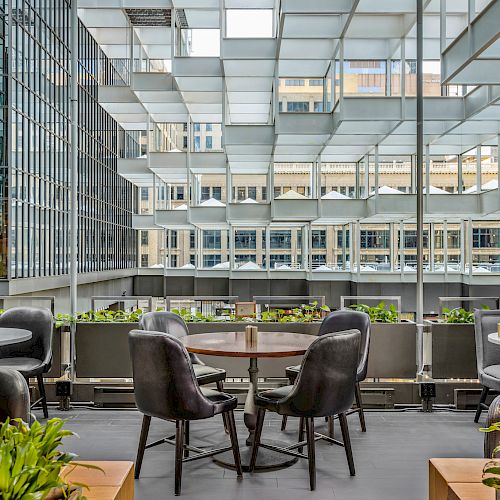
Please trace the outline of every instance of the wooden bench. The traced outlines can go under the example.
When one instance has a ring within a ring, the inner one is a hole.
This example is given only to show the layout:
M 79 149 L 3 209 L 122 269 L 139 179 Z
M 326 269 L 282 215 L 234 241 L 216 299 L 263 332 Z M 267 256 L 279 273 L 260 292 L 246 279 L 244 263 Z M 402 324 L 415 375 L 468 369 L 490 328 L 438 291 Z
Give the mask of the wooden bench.
M 86 485 L 89 489 L 84 489 L 83 494 L 90 500 L 134 500 L 134 466 L 132 462 L 124 461 L 76 461 L 80 463 L 94 465 L 104 470 L 104 473 L 98 470 L 69 466 L 63 470 L 62 476 L 70 482 L 81 483 Z
M 429 462 L 429 500 L 495 500 L 495 489 L 482 485 L 482 471 L 485 463 L 489 462 L 489 459 L 474 459 L 449 458 L 445 459 L 431 459 Z

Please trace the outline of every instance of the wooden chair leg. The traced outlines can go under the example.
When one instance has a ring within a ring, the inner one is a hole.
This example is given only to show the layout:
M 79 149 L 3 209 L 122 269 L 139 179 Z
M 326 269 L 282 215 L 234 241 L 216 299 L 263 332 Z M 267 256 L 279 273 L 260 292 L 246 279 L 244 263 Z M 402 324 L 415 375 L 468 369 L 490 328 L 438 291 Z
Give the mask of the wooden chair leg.
M 265 415 L 266 409 L 259 408 L 257 416 L 256 429 L 255 427 L 254 440 L 252 446 L 251 458 L 249 467 L 249 471 L 253 472 L 255 468 L 257 457 L 262 431 Z
M 310 489 L 311 491 L 315 490 L 316 486 L 316 478 L 315 455 L 315 441 L 314 422 L 314 418 L 306 418 L 307 436 L 308 459 L 309 469 Z
M 146 444 L 150 425 L 151 417 L 147 415 L 143 415 L 143 418 L 141 431 L 136 460 L 135 467 L 134 476 L 135 480 L 139 478 Z
M 226 434 L 229 434 L 229 426 L 227 420 L 227 414 L 225 413 L 223 413 L 221 414 L 224 426 L 224 431 L 225 429 Z M 219 392 L 223 392 L 223 382 L 221 381 L 217 381 L 216 384 L 217 389 Z
M 48 418 L 48 412 L 47 401 L 44 383 L 43 380 L 43 374 L 38 374 L 37 377 L 38 386 L 41 398 L 41 403 L 42 405 L 44 418 Z
M 226 419 L 228 423 L 229 429 L 229 433 L 230 437 L 237 476 L 239 479 L 243 476 L 239 446 L 237 435 L 236 426 L 234 416 L 234 411 L 229 411 L 231 412 L 227 412 Z
M 339 414 L 339 419 L 344 445 L 350 473 L 351 477 L 355 475 L 355 469 L 352 451 L 346 415 L 342 413 L 343 414 Z
M 328 426 L 328 436 L 333 439 L 334 437 L 334 418 L 333 416 L 329 416 L 328 418 L 327 416 Z M 329 443 L 332 445 L 333 445 L 333 443 Z
M 489 388 L 485 386 L 483 386 L 481 396 L 477 408 L 475 415 L 474 422 L 476 423 L 478 422 L 484 405 L 489 392 Z
M 299 426 L 299 430 L 298 441 L 301 442 L 304 440 L 304 433 L 305 421 L 304 417 L 300 417 Z M 299 454 L 303 452 L 303 447 L 299 447 L 298 450 Z
M 284 431 L 286 429 L 287 421 L 287 416 L 285 415 L 283 415 L 282 418 L 281 431 Z
M 185 445 L 189 445 L 190 441 L 190 423 L 189 421 L 185 421 L 184 428 L 184 443 Z M 189 450 L 185 449 L 184 450 L 184 456 L 185 458 L 189 457 Z
M 175 494 L 176 496 L 180 495 L 182 482 L 182 472 L 183 456 L 184 434 L 184 430 L 185 424 L 182 420 L 180 421 L 176 421 L 176 438 L 175 461 Z
M 362 432 L 366 432 L 366 426 L 364 412 L 363 404 L 362 400 L 360 386 L 358 382 L 355 387 L 355 397 L 358 413 Z

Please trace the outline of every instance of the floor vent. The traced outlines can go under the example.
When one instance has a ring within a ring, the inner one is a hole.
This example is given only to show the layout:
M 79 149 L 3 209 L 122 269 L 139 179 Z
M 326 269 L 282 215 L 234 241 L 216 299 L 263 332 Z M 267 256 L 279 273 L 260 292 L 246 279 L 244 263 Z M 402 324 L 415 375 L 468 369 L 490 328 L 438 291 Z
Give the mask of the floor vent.
M 132 408 L 136 406 L 135 401 L 134 391 L 132 387 L 106 386 L 94 387 L 94 406 L 98 408 L 111 408 L 130 407 Z

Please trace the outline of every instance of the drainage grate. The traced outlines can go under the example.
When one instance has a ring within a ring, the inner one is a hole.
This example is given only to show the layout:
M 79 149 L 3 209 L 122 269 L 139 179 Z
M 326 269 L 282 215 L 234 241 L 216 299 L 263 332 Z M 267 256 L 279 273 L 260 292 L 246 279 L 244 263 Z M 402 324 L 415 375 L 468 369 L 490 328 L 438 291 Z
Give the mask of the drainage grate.
M 171 26 L 171 9 L 158 9 L 136 8 L 128 8 L 125 9 L 130 21 L 133 26 L 151 27 L 158 26 Z

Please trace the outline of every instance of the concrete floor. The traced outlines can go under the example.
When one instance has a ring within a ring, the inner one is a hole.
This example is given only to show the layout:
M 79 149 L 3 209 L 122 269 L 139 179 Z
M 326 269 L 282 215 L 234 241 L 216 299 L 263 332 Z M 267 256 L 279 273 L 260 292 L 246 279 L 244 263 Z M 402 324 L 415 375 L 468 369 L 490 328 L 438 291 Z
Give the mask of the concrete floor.
M 184 464 L 182 498 L 186 500 L 302 500 L 307 497 L 328 500 L 422 500 L 427 499 L 428 477 L 428 459 L 432 457 L 481 457 L 483 435 L 478 431 L 479 425 L 473 423 L 473 412 L 437 412 L 430 414 L 416 412 L 370 411 L 366 413 L 368 433 L 361 433 L 356 414 L 349 417 L 350 430 L 357 475 L 350 478 L 343 448 L 320 442 L 316 445 L 317 491 L 309 492 L 307 463 L 304 459 L 289 468 L 263 473 L 245 474 L 243 481 L 237 481 L 233 471 L 221 468 L 209 459 Z M 87 460 L 134 460 L 140 431 L 141 415 L 135 411 L 124 411 L 79 409 L 68 412 L 58 412 L 52 409 L 50 415 L 68 419 L 67 426 L 81 437 L 66 439 L 66 448 Z M 165 444 L 146 451 L 140 480 L 136 480 L 136 500 L 156 500 L 173 498 L 174 478 L 174 451 L 172 446 Z M 206 421 L 191 423 L 191 444 L 202 446 L 220 442 L 225 437 L 220 416 Z M 297 419 L 289 419 L 288 430 L 282 434 L 279 429 L 280 420 L 274 415 L 268 415 L 262 439 L 279 438 L 292 442 L 296 437 Z M 149 438 L 153 440 L 172 434 L 173 424 L 153 418 Z M 246 436 L 240 410 L 236 415 L 240 439 Z M 324 428 L 324 424 L 318 421 L 317 430 Z

